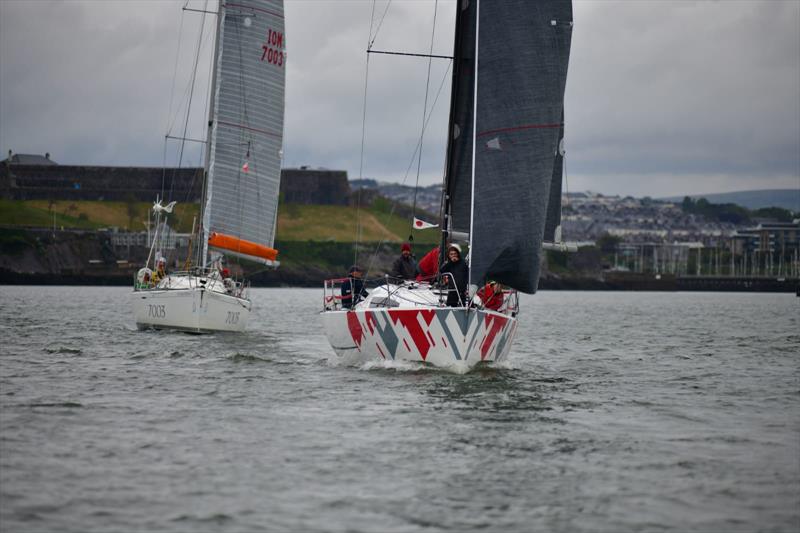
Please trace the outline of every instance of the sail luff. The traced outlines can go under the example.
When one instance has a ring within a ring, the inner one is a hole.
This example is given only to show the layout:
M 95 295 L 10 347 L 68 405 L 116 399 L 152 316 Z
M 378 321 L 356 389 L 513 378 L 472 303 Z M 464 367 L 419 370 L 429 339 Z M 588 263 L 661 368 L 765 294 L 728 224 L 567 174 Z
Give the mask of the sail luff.
M 209 225 L 209 204 L 211 188 L 209 171 L 211 166 L 212 150 L 216 121 L 215 110 L 217 106 L 218 84 L 218 66 L 222 42 L 221 37 L 224 27 L 223 22 L 225 10 L 224 3 L 220 2 L 218 9 L 213 60 L 211 74 L 212 78 L 209 102 L 208 125 L 204 171 L 203 191 L 201 207 L 201 227 L 202 241 L 200 263 L 203 268 L 207 266 L 208 252 L 208 239 L 210 234 Z
M 454 46 L 453 81 L 451 91 L 451 105 L 448 132 L 447 163 L 445 178 L 444 197 L 444 206 L 442 220 L 442 229 L 451 232 L 468 233 L 471 224 L 472 152 L 472 140 L 474 105 L 475 42 L 476 2 L 459 2 L 456 11 L 456 29 L 454 37 Z
M 469 243 L 468 260 L 471 264 L 471 258 L 473 247 L 473 243 L 475 216 L 475 187 L 476 183 L 475 179 L 476 157 L 476 135 L 477 129 L 473 126 L 471 138 L 472 145 L 471 150 L 470 189 L 470 209 L 469 232 Z M 473 108 L 472 117 L 477 117 L 478 93 L 479 71 L 478 64 L 479 54 L 476 52 L 474 60 Z M 475 33 L 475 50 L 480 51 L 480 0 L 476 0 Z M 468 278 L 471 285 L 473 272 L 470 269 Z

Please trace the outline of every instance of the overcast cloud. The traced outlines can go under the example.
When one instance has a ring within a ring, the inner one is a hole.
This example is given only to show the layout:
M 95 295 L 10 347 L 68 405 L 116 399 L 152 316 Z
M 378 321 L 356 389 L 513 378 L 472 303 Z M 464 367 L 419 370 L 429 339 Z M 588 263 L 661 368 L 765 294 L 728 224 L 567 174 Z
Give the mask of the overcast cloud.
M 566 96 L 568 190 L 656 196 L 766 188 L 800 188 L 800 4 L 797 0 L 723 1 L 575 1 L 573 41 Z M 0 0 L 0 149 L 24 153 L 46 153 L 61 164 L 163 165 L 165 132 L 182 135 L 187 91 L 203 14 L 182 12 L 183 1 L 89 1 Z M 307 165 L 347 170 L 351 178 L 359 177 L 366 50 L 373 7 L 372 1 L 286 0 L 287 74 L 285 166 Z M 416 181 L 416 161 L 405 179 L 421 131 L 428 61 L 424 59 L 374 55 L 370 55 L 363 176 L 389 181 Z M 431 1 L 392 1 L 374 45 L 374 49 L 426 53 L 430 48 L 435 3 Z M 420 184 L 441 181 L 449 94 L 449 61 L 432 61 L 428 107 L 446 80 L 425 135 Z M 188 137 L 204 138 L 213 15 L 206 18 Z M 451 55 L 455 0 L 439 0 L 433 53 Z M 201 160 L 197 145 L 184 153 L 184 164 L 199 165 Z M 375 24 L 383 16 L 386 0 L 375 3 Z M 172 144 L 166 164 L 178 161 Z M 203 8 L 203 1 L 191 0 L 189 7 Z

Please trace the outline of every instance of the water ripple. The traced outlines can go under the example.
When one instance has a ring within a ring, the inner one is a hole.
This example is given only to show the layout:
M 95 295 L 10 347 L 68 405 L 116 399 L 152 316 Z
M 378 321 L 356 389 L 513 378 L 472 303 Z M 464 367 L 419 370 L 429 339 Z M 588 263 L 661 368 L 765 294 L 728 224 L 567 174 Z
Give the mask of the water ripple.
M 337 358 L 328 346 L 318 321 L 319 291 L 282 289 L 256 290 L 251 329 L 243 335 L 197 335 L 135 330 L 122 288 L 0 287 L 0 329 L 6 333 L 0 362 L 0 525 L 7 531 L 366 531 L 728 531 L 793 531 L 800 520 L 800 441 L 800 361 L 796 297 L 764 294 L 543 293 L 523 298 L 518 337 L 508 360 L 462 375 L 420 364 Z M 52 306 L 53 300 L 98 312 L 93 316 Z

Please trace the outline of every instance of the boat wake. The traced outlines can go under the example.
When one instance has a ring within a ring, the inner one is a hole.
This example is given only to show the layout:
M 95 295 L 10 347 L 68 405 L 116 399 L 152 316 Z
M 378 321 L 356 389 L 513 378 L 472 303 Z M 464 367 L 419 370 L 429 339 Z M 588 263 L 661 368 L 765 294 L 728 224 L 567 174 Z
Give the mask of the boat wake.
M 388 359 L 382 360 L 377 360 L 357 352 L 348 355 L 340 356 L 332 353 L 327 359 L 327 364 L 332 367 L 349 367 L 364 371 L 425 372 L 432 372 L 459 375 L 463 375 L 472 372 L 478 372 L 488 369 L 505 371 L 510 370 L 515 371 L 521 368 L 519 364 L 506 361 L 481 363 L 474 365 L 459 362 L 446 366 L 439 366 L 417 361 L 395 360 Z

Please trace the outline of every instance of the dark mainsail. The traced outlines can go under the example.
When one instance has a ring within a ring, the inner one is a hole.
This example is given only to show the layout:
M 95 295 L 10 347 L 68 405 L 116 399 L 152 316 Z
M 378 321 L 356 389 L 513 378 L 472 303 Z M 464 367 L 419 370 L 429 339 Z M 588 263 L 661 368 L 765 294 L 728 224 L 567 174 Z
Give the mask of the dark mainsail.
M 451 129 L 460 129 L 460 136 L 449 143 L 446 188 L 452 230 L 463 230 L 463 204 L 471 204 L 470 251 L 470 283 L 479 284 L 490 278 L 527 293 L 535 293 L 538 281 L 540 256 L 562 122 L 563 104 L 572 29 L 572 0 L 510 0 L 498 1 L 461 0 L 455 46 L 456 68 L 462 74 L 454 74 L 453 103 L 451 107 Z M 473 68 L 477 64 L 477 86 L 469 62 L 471 55 Z

